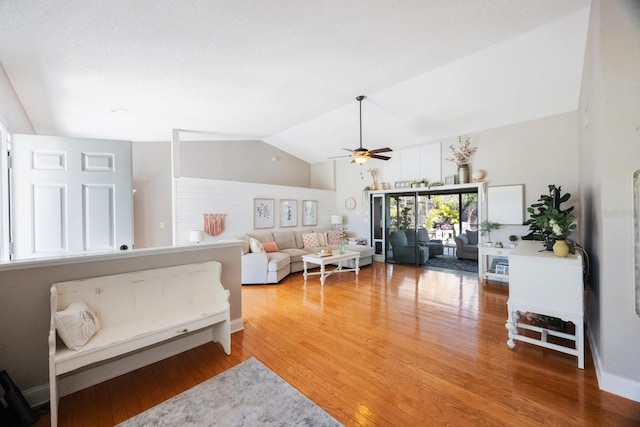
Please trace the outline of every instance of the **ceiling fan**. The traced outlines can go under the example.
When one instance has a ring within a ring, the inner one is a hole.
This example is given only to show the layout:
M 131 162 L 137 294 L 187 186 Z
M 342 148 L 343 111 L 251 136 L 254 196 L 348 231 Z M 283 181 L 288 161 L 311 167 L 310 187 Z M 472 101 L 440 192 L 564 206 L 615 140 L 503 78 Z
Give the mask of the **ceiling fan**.
M 356 99 L 359 103 L 360 117 L 360 143 L 359 148 L 353 149 L 344 148 L 344 150 L 351 152 L 352 163 L 364 164 L 371 158 L 388 161 L 391 157 L 380 155 L 378 154 L 388 152 L 394 151 L 388 147 L 371 150 L 362 147 L 362 100 L 366 97 L 362 95 L 356 97 Z M 346 157 L 350 157 L 348 156 L 339 156 L 331 158 Z

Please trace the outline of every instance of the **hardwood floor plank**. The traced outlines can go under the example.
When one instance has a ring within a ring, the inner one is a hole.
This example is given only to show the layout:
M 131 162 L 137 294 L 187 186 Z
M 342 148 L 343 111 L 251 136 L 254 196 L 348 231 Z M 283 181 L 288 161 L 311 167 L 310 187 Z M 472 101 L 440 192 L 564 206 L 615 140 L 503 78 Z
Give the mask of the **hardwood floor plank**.
M 585 370 L 578 369 L 575 357 L 520 342 L 513 351 L 506 346 L 506 328 L 508 288 L 502 285 L 480 284 L 472 277 L 404 266 L 376 263 L 362 269 L 358 279 L 351 272 L 329 276 L 323 288 L 315 277 L 305 283 L 300 273 L 290 275 L 278 285 L 251 285 L 242 288 L 244 330 L 232 335 L 232 354 L 227 357 L 218 343 L 210 343 L 97 386 L 61 398 L 61 426 L 97 425 L 141 412 L 252 357 L 256 358 L 346 426 L 414 426 L 418 425 L 493 426 L 640 426 L 640 404 L 599 390 L 595 370 L 588 347 Z M 97 418 L 89 413 L 96 410 L 92 397 L 111 410 L 111 416 L 101 412 Z

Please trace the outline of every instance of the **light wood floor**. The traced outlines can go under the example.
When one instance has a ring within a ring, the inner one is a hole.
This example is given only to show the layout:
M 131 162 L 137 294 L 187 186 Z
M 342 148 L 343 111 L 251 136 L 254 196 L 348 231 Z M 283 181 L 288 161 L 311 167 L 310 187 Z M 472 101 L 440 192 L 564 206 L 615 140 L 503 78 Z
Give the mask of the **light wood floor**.
M 599 390 L 591 356 L 587 353 L 586 370 L 578 369 L 575 357 L 521 343 L 512 351 L 506 346 L 507 332 L 505 328 L 507 288 L 501 285 L 479 285 L 476 278 L 402 266 L 376 263 L 362 269 L 358 279 L 351 273 L 330 276 L 322 288 L 316 275 L 305 285 L 301 273 L 291 275 L 278 285 L 243 286 L 243 305 L 244 331 L 233 334 L 232 355 L 227 357 L 217 344 L 209 344 L 63 398 L 60 403 L 60 426 L 111 426 L 171 397 L 251 357 L 255 357 L 346 426 L 492 426 L 640 426 L 640 404 Z M 47 425 L 49 420 L 46 413 L 38 425 Z

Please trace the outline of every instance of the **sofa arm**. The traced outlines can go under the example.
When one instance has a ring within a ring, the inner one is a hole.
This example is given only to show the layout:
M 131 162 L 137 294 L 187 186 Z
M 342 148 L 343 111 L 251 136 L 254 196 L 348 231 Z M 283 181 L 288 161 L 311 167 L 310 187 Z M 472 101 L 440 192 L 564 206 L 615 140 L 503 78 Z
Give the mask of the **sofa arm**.
M 266 253 L 249 253 L 241 256 L 241 284 L 252 284 L 267 283 L 268 267 L 269 260 Z

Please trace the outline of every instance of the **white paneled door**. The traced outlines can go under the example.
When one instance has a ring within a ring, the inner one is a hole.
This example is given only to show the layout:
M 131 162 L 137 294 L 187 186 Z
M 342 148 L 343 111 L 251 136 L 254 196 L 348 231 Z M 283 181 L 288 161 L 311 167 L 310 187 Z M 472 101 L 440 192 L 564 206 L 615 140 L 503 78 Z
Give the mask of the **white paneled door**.
M 131 142 L 27 135 L 13 135 L 11 150 L 11 212 L 13 259 L 56 256 L 92 252 L 101 252 L 133 248 L 133 235 Z

